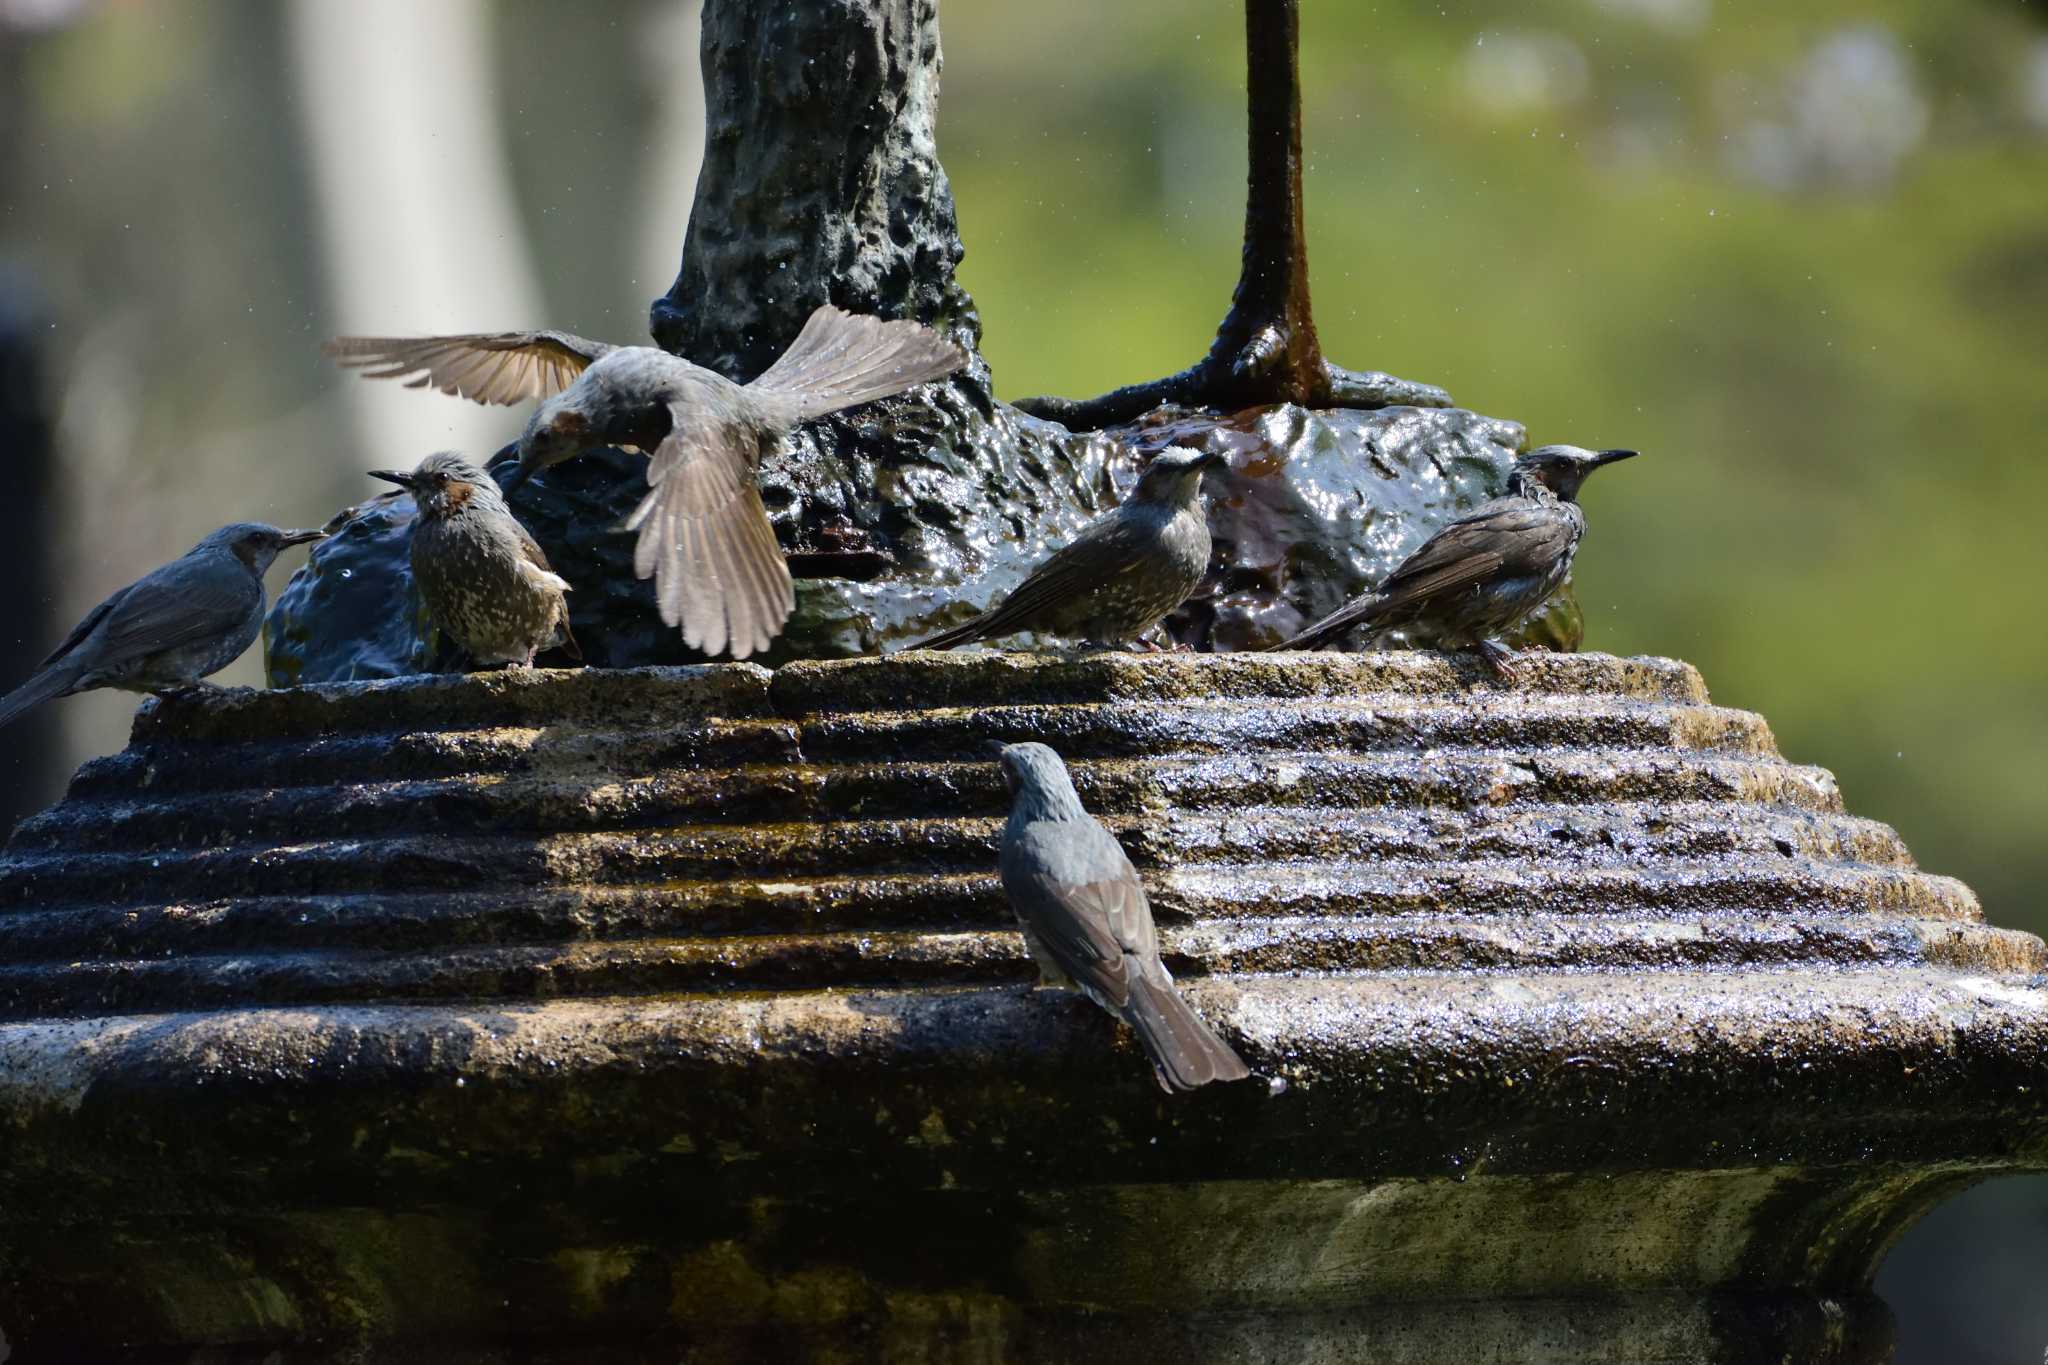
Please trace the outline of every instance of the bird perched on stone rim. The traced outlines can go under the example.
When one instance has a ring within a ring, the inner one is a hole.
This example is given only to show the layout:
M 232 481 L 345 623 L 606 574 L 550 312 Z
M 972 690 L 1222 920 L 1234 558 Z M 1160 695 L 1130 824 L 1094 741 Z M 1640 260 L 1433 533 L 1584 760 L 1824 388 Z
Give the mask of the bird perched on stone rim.
M 1208 567 L 1212 540 L 1200 495 L 1203 472 L 1222 461 L 1222 454 L 1172 446 L 1155 455 L 1127 497 L 1116 507 L 1084 528 L 1074 540 L 1054 552 L 997 605 L 970 621 L 909 647 L 934 650 L 1025 631 L 1114 646 L 1141 637 L 1177 608 L 1200 583 Z
M 342 337 L 327 345 L 327 354 L 371 378 L 397 378 L 490 405 L 542 399 L 519 440 L 519 469 L 503 487 L 508 493 L 537 471 L 597 446 L 622 445 L 649 451 L 648 492 L 623 526 L 636 532 L 635 573 L 654 580 L 660 617 L 703 653 L 743 658 L 768 647 L 794 609 L 794 589 L 755 481 L 763 450 L 803 422 L 944 377 L 968 364 L 966 351 L 918 322 L 854 315 L 827 304 L 813 312 L 792 344 L 768 370 L 745 386 L 651 346 L 617 347 L 555 330 L 415 338 Z
M 263 576 L 283 549 L 323 538 L 322 530 L 284 530 L 261 523 L 234 523 L 214 531 L 184 555 L 112 594 L 86 615 L 29 679 L 0 700 L 0 727 L 47 700 L 101 687 L 162 694 L 203 686 L 203 679 L 236 660 L 260 634 L 266 603 Z
M 1271 650 L 1317 649 L 1356 627 L 1372 634 L 1404 627 L 1420 645 L 1476 651 L 1497 678 L 1513 678 L 1512 652 L 1496 638 L 1534 613 L 1565 580 L 1586 527 L 1585 517 L 1575 498 L 1592 470 L 1637 455 L 1632 449 L 1593 451 L 1567 445 L 1548 445 L 1522 454 L 1513 464 L 1506 493 L 1440 529 L 1375 588 Z
M 408 549 L 413 576 L 431 619 L 480 666 L 531 665 L 536 653 L 559 646 L 579 661 L 583 657 L 570 629 L 566 594 L 570 585 L 553 571 L 542 550 L 511 511 L 496 483 L 482 470 L 452 451 L 428 455 L 413 471 L 371 470 L 370 475 L 405 488 L 418 509 Z
M 1082 807 L 1064 762 L 1050 747 L 1037 743 L 1001 745 L 998 759 L 1014 802 L 1001 839 L 999 862 L 1002 883 L 1044 985 L 1077 990 L 1133 1028 L 1151 1062 L 1158 1084 L 1170 1093 L 1190 1090 L 1210 1082 L 1245 1079 L 1250 1070 L 1179 995 L 1160 957 L 1157 932 L 1144 888 L 1118 841 Z

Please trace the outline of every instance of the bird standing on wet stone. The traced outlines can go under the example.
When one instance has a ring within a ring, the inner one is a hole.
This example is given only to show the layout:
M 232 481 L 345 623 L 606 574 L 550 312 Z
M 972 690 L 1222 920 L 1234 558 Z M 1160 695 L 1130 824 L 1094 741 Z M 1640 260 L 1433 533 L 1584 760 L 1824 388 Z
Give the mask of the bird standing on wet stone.
M 259 523 L 236 523 L 214 531 L 185 555 L 112 594 L 87 615 L 27 681 L 0 700 L 0 727 L 46 700 L 102 687 L 159 694 L 201 686 L 201 680 L 236 660 L 259 635 L 266 605 L 263 577 L 283 548 L 320 539 L 321 530 L 285 530 Z
M 1123 502 L 1045 560 L 997 606 L 966 623 L 910 647 L 945 650 L 964 643 L 1026 631 L 1116 646 L 1144 635 L 1180 605 L 1200 583 L 1209 565 L 1211 542 L 1206 513 L 1199 498 L 1203 472 L 1221 461 L 1222 455 L 1171 446 L 1154 457 Z
M 1439 530 L 1375 588 L 1272 650 L 1318 649 L 1357 627 L 1371 634 L 1403 627 L 1419 645 L 1477 651 L 1497 678 L 1513 678 L 1512 652 L 1496 638 L 1532 615 L 1564 583 L 1587 523 L 1575 500 L 1583 482 L 1594 469 L 1638 454 L 1631 450 L 1592 451 L 1566 445 L 1548 445 L 1517 458 L 1505 493 Z
M 375 378 L 397 378 L 492 405 L 544 399 L 519 440 L 519 469 L 504 487 L 508 493 L 536 471 L 609 443 L 649 450 L 648 492 L 623 525 L 638 532 L 634 571 L 655 580 L 660 617 L 702 653 L 743 658 L 768 646 L 794 609 L 793 586 L 755 482 L 762 451 L 801 423 L 955 373 L 968 362 L 964 350 L 920 323 L 854 315 L 828 305 L 814 311 L 794 342 L 766 372 L 744 386 L 654 347 L 616 347 L 555 330 L 420 338 L 339 338 L 326 348 L 332 357 Z
M 427 456 L 413 472 L 370 471 L 371 475 L 406 488 L 418 508 L 409 549 L 412 574 L 432 620 L 480 666 L 531 665 L 537 652 L 560 646 L 579 661 L 582 655 L 570 631 L 566 594 L 570 585 L 553 571 L 538 544 L 512 514 L 497 484 L 482 470 L 452 452 Z
M 999 763 L 1014 800 L 1001 840 L 999 862 L 1002 882 L 1044 985 L 1078 990 L 1135 1029 L 1163 1089 L 1184 1092 L 1216 1080 L 1241 1080 L 1250 1074 L 1240 1057 L 1209 1028 L 1178 993 L 1161 960 L 1156 930 L 1144 888 L 1117 840 L 1083 809 L 1064 763 L 1052 749 L 1036 742 L 1002 746 Z

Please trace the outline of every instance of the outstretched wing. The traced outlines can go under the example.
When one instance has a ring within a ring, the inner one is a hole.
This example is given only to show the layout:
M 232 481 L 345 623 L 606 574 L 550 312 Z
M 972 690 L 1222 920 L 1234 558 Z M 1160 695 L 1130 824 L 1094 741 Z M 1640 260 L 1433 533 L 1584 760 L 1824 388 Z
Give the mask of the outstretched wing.
M 768 648 L 794 608 L 793 585 L 756 484 L 753 433 L 711 418 L 692 404 L 670 404 L 671 431 L 649 458 L 649 491 L 624 525 L 639 532 L 635 552 L 635 574 L 654 579 L 662 621 L 681 628 L 686 643 L 710 656 L 728 652 L 737 659 Z
M 322 351 L 343 367 L 361 370 L 367 379 L 403 378 L 409 387 L 427 387 L 484 404 L 507 405 L 553 396 L 569 387 L 589 364 L 617 348 L 558 330 L 535 331 L 411 338 L 341 336 L 325 344 Z

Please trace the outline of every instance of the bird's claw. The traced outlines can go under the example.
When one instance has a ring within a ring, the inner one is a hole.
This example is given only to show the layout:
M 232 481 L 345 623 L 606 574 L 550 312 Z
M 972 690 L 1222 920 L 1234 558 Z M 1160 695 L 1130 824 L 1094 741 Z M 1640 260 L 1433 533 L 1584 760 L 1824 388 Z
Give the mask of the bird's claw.
M 1519 679 L 1520 669 L 1514 659 L 1514 652 L 1497 640 L 1485 640 L 1475 646 L 1474 650 L 1496 680 L 1503 683 L 1511 683 Z
M 1142 653 L 1192 653 L 1192 647 L 1183 642 L 1173 640 L 1167 635 L 1164 627 L 1160 626 L 1136 638 L 1131 643 L 1132 648 Z

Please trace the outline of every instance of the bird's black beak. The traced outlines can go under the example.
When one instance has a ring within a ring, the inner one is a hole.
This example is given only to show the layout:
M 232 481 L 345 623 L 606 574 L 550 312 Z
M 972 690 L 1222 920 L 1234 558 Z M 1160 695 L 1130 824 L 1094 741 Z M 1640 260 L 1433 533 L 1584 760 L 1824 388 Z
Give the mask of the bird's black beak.
M 329 533 L 324 528 L 290 530 L 283 532 L 280 537 L 281 546 L 288 547 L 318 541 L 326 538 Z
M 1590 467 L 1598 467 L 1636 457 L 1640 452 L 1632 449 L 1610 449 L 1596 452 L 1595 458 L 1590 462 Z
M 500 494 L 509 495 L 529 481 L 538 467 L 522 464 L 514 468 L 510 474 L 499 481 Z
M 371 470 L 367 472 L 370 477 L 389 482 L 410 491 L 413 485 L 413 477 L 410 473 L 390 470 Z
M 1221 467 L 1227 463 L 1227 456 L 1225 452 L 1217 450 L 1210 450 L 1203 453 L 1193 464 L 1196 469 L 1206 470 Z
M 987 757 L 992 760 L 1000 761 L 1004 750 L 1008 747 L 1007 742 L 999 740 L 989 740 L 984 742 L 984 748 Z

